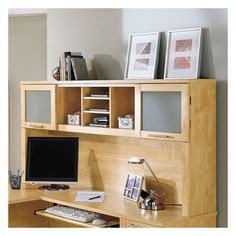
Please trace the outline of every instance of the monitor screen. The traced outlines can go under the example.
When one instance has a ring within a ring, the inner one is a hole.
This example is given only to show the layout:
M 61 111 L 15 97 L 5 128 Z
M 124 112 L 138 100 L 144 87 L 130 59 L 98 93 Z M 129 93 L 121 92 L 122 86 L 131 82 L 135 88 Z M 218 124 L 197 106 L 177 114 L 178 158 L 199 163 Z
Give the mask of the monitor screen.
M 78 174 L 78 160 L 79 154 L 78 150 L 79 138 L 71 137 L 28 137 L 27 146 L 26 172 L 26 181 L 38 183 L 73 183 L 77 182 Z

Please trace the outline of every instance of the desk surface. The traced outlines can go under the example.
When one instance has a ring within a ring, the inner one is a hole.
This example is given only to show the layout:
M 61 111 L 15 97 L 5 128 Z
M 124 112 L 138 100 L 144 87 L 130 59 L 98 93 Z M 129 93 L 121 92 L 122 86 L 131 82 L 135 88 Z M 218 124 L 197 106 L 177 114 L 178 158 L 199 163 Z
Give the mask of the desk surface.
M 44 191 L 36 189 L 23 189 L 19 190 L 9 190 L 9 204 L 12 204 L 26 202 L 37 200 L 43 200 L 49 202 L 66 205 L 96 212 L 103 214 L 135 221 L 157 226 L 161 226 L 168 225 L 169 223 L 183 220 L 187 217 L 182 217 L 182 207 L 167 206 L 165 210 L 159 211 L 149 211 L 139 209 L 138 203 L 127 200 L 122 197 L 121 194 L 109 192 L 105 192 L 105 198 L 103 203 L 80 203 L 75 201 L 75 199 L 77 192 L 76 190 L 57 191 Z
M 11 204 L 27 202 L 36 200 L 40 200 L 40 198 L 44 193 L 43 191 L 36 189 L 27 189 L 13 190 L 9 188 L 8 195 L 8 203 Z
M 66 192 L 49 192 L 43 196 L 41 196 L 41 199 L 46 201 L 69 206 L 80 208 L 91 211 L 95 211 L 102 214 L 106 214 L 112 216 L 136 221 L 153 225 L 159 226 L 163 226 L 166 222 L 171 221 L 171 222 L 182 219 L 182 208 L 180 207 L 167 206 L 165 210 L 159 211 L 153 211 L 141 210 L 138 206 L 138 202 L 133 202 L 123 198 L 120 194 L 116 193 L 109 192 L 105 192 L 105 198 L 103 203 L 84 203 L 76 202 L 75 199 L 76 195 L 76 191 L 70 191 Z

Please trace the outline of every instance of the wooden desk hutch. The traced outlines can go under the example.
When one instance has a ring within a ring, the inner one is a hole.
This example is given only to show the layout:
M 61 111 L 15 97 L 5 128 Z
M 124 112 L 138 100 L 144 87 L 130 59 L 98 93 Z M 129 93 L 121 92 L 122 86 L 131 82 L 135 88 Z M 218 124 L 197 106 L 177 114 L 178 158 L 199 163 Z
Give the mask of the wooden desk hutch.
M 43 192 L 27 184 L 23 184 L 21 190 L 10 190 L 9 199 L 9 226 L 14 227 L 20 226 L 29 227 L 92 227 L 91 224 L 81 224 L 54 217 L 53 219 L 42 211 L 37 211 L 53 203 L 57 203 L 89 210 L 103 214 L 111 219 L 104 227 L 111 226 L 110 222 L 115 221 L 119 227 L 216 227 L 216 81 L 211 79 L 183 80 L 179 79 L 173 80 L 131 80 L 97 81 L 69 81 L 21 82 L 21 121 L 22 131 L 21 142 L 22 168 L 25 169 L 27 136 L 75 136 L 80 138 L 78 186 L 74 186 L 69 190 L 61 192 Z M 136 156 L 147 160 L 157 176 L 166 192 L 166 209 L 158 212 L 144 211 L 138 208 L 138 204 L 127 200 L 122 197 L 125 181 L 128 173 L 134 173 L 145 177 L 144 188 L 148 191 L 155 186 L 155 182 L 147 168 L 137 165 L 128 165 L 128 158 Z M 105 203 L 92 205 L 73 202 L 77 189 L 93 189 L 105 191 Z M 134 114 L 134 129 L 118 129 L 118 117 L 123 117 L 127 114 Z M 105 128 L 88 126 L 96 115 L 109 116 L 109 127 Z M 68 125 L 66 115 L 81 111 L 81 125 Z M 105 98 L 90 96 L 93 94 L 107 94 Z M 90 108 L 104 108 L 104 111 L 95 111 Z M 16 209 L 21 209 L 21 215 L 16 213 Z

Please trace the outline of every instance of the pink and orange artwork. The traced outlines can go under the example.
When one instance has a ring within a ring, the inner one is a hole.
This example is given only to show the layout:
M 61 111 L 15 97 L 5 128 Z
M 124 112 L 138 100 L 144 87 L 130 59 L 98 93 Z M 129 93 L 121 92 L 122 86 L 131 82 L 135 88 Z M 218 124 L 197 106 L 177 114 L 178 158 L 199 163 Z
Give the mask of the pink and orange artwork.
M 178 52 L 182 52 L 191 51 L 192 49 L 192 39 L 182 39 L 180 40 L 176 40 L 176 44 L 175 51 Z
M 191 58 L 190 56 L 185 56 L 187 57 L 175 57 L 174 60 L 174 69 L 188 69 L 190 68 Z

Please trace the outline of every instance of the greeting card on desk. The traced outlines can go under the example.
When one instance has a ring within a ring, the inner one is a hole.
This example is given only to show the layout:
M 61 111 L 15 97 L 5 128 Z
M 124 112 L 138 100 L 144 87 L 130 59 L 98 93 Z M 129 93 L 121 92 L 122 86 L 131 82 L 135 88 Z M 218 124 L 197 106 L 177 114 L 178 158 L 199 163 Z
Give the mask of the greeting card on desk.
M 104 192 L 90 191 L 78 191 L 77 194 L 75 201 L 82 202 L 104 202 Z

